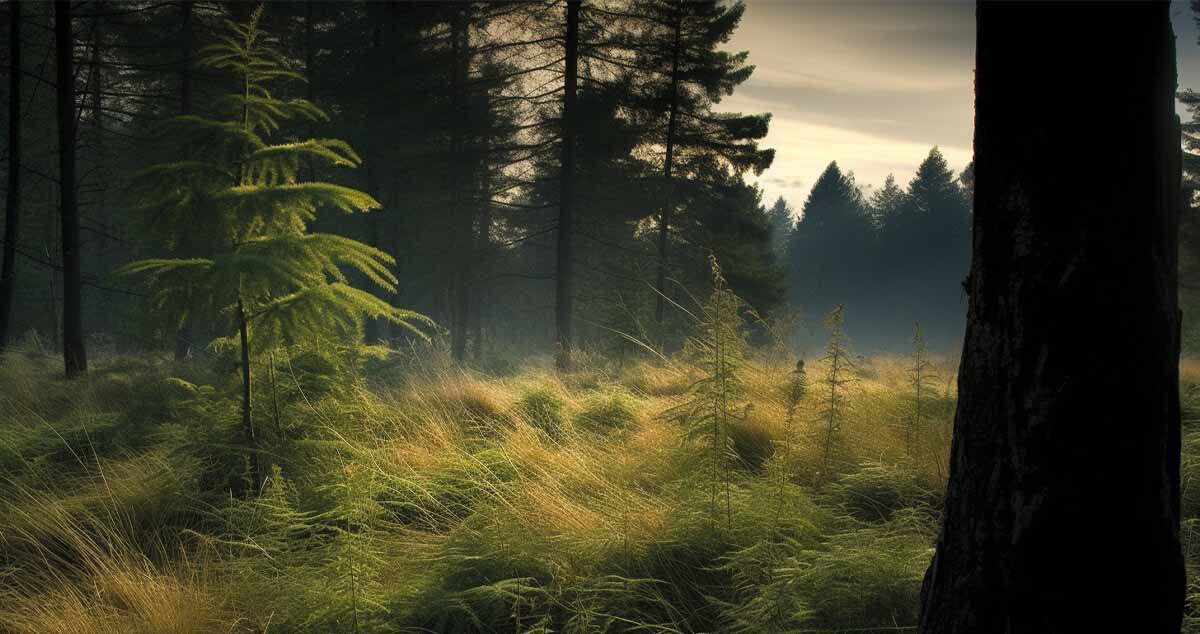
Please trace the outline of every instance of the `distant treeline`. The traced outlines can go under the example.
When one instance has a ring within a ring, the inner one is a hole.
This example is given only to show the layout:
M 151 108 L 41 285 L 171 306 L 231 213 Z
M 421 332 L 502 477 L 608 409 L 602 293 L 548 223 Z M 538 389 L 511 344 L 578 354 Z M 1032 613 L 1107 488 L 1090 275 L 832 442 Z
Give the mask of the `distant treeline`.
M 843 172 L 835 161 L 816 180 L 795 225 L 788 204 L 781 197 L 770 210 L 777 256 L 788 265 L 790 296 L 804 314 L 802 335 L 811 334 L 820 324 L 820 317 L 838 304 L 846 307 L 847 330 L 862 349 L 899 349 L 906 345 L 915 322 L 920 322 L 932 344 L 943 348 L 955 345 L 961 338 L 965 321 L 966 305 L 963 281 L 970 264 L 972 169 L 970 165 L 957 178 L 938 149 L 933 148 L 906 188 L 901 188 L 890 174 L 883 186 L 866 197 L 850 172 Z

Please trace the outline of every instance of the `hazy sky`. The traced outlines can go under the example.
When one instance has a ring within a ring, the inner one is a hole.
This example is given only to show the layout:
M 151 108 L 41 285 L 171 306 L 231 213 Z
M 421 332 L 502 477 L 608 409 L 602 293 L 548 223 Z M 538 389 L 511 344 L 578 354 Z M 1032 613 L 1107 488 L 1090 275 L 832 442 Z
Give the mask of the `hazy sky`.
M 930 148 L 937 144 L 957 172 L 970 160 L 972 143 L 975 6 L 974 0 L 747 0 L 746 14 L 728 49 L 750 51 L 750 63 L 756 66 L 755 75 L 718 106 L 724 111 L 774 113 L 766 146 L 777 150 L 774 165 L 755 180 L 763 189 L 767 205 L 781 194 L 799 211 L 813 181 L 832 159 L 845 170 L 853 170 L 860 185 L 878 187 L 890 172 L 905 186 Z M 1177 37 L 1180 88 L 1200 89 L 1200 48 L 1191 10 L 1185 0 L 1175 0 L 1171 10 Z

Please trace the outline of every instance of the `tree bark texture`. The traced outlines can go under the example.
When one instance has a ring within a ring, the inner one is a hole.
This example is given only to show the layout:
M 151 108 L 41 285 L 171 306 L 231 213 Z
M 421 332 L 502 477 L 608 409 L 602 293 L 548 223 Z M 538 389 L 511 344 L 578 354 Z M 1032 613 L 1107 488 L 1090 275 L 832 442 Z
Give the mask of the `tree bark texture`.
M 1185 589 L 1179 530 L 1180 419 L 1178 377 L 1180 311 L 1177 302 L 1177 234 L 1181 168 L 1179 124 L 1173 108 L 1176 83 L 1174 41 L 1166 2 L 1050 3 L 985 2 L 978 4 L 975 145 L 976 179 L 969 314 L 959 378 L 959 395 L 943 524 L 923 588 L 920 631 L 926 634 L 1124 632 L 1179 633 Z

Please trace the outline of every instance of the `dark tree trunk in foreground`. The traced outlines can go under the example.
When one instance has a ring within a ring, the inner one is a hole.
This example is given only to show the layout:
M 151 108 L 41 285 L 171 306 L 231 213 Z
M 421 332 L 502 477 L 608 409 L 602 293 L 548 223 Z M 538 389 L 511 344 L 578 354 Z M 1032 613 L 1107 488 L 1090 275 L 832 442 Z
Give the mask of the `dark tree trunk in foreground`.
M 87 372 L 87 364 L 82 323 L 82 283 L 79 232 L 79 216 L 76 186 L 76 151 L 73 52 L 73 40 L 70 2 L 66 0 L 55 1 L 55 35 L 56 43 L 58 140 L 60 177 L 63 283 L 63 346 L 65 371 L 68 379 Z
M 556 357 L 559 369 L 567 369 L 571 366 L 573 282 L 572 259 L 572 224 L 574 197 L 577 85 L 579 20 L 580 0 L 568 0 L 566 10 L 565 57 L 565 72 L 562 120 L 562 142 L 559 209 L 557 230 L 555 312 L 556 334 Z
M 959 397 L 943 526 L 922 593 L 921 633 L 957 633 L 1180 632 L 1185 574 L 1179 540 L 1180 413 L 1177 377 L 1180 315 L 1176 296 L 1180 134 L 1174 110 L 1175 73 L 1174 44 L 1166 2 L 1075 4 L 981 2 L 977 13 L 974 256 L 969 282 L 970 307 L 959 381 Z M 1082 105 L 1078 98 L 1100 90 L 1104 95 Z
M 9 121 L 8 134 L 8 170 L 3 251 L 3 258 L 0 264 L 0 353 L 8 348 L 15 291 L 15 259 L 19 225 L 21 149 L 21 59 L 20 16 L 21 2 L 15 0 L 9 3 L 10 15 Z

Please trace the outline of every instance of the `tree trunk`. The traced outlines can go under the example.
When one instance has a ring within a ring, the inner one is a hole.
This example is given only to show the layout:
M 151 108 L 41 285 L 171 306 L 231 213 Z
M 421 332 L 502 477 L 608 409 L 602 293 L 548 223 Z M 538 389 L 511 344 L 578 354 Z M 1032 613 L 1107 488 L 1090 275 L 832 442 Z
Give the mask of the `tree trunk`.
M 252 488 L 256 489 L 262 485 L 262 476 L 259 465 L 259 449 L 251 415 L 252 401 L 252 391 L 250 357 L 250 350 L 248 336 L 248 322 L 242 297 L 239 292 L 236 307 L 239 330 L 242 383 L 242 405 L 241 410 L 244 439 L 248 448 L 250 473 Z
M 56 0 L 55 5 L 55 36 L 56 42 L 58 139 L 60 180 L 63 281 L 63 345 L 65 372 L 68 379 L 87 372 L 87 363 L 82 322 L 82 283 L 79 241 L 79 217 L 76 184 L 76 152 L 73 56 L 73 41 L 70 0 Z
M 575 162 L 577 81 L 578 73 L 578 43 L 580 0 L 568 0 L 566 11 L 565 66 L 564 96 L 562 118 L 562 143 L 559 210 L 557 225 L 555 316 L 556 326 L 557 365 L 561 370 L 571 366 L 572 339 L 572 310 L 573 296 L 572 245 Z
M 15 272 L 16 248 L 19 236 L 21 175 L 20 171 L 22 162 L 21 151 L 21 39 L 20 34 L 21 4 L 19 0 L 9 2 L 10 14 L 9 120 L 8 137 L 8 169 L 3 256 L 0 266 L 0 353 L 8 348 L 16 280 Z
M 101 272 L 106 270 L 105 259 L 108 250 L 107 237 L 110 227 L 106 196 L 110 161 L 106 151 L 106 133 L 103 117 L 104 108 L 103 93 L 103 35 L 100 18 L 95 18 L 91 28 L 91 45 L 87 83 L 92 137 L 86 141 L 98 186 L 93 186 L 92 196 L 88 203 L 91 209 L 91 221 L 101 227 L 102 231 L 92 233 L 86 243 L 91 246 L 94 271 Z M 110 331 L 113 324 L 109 321 L 112 313 L 110 296 L 106 293 L 99 293 L 88 290 L 88 301 L 93 310 L 91 328 L 102 331 Z M 96 0 L 93 6 L 98 14 L 106 10 L 102 1 Z
M 974 253 L 969 283 L 970 302 L 943 524 L 923 588 L 920 630 L 923 634 L 1108 632 L 1179 633 L 1185 589 L 1179 531 L 1180 418 L 1178 380 L 1180 312 L 1177 303 L 1177 234 L 1181 168 L 1179 124 L 1174 112 L 1175 48 L 1166 2 L 1088 4 L 1086 28 L 1080 28 L 1082 7 L 1075 3 L 981 2 L 977 14 Z M 1081 107 L 1079 98 L 1100 88 L 1105 94 Z
M 463 185 L 460 173 L 469 169 L 465 149 L 464 136 L 466 132 L 466 86 L 469 69 L 469 25 L 467 12 L 470 5 L 464 4 L 456 8 L 451 20 L 451 36 L 454 48 L 452 87 L 452 101 L 453 117 L 451 147 L 452 166 L 450 172 L 450 192 L 452 203 L 451 215 L 452 219 L 451 258 L 453 265 L 450 293 L 451 348 L 454 360 L 461 363 L 465 356 L 467 329 L 467 314 L 469 307 L 470 250 L 473 246 L 471 235 L 472 205 L 464 204 L 461 192 Z
M 683 10 L 682 6 L 676 3 L 676 20 L 674 26 L 672 56 L 670 105 L 665 145 L 664 171 L 665 201 L 660 216 L 658 240 L 658 251 L 655 318 L 656 322 L 662 322 L 665 310 L 665 283 L 669 242 L 669 231 L 673 201 L 673 165 L 679 101 L 678 85 L 679 81 L 679 67 Z
M 486 284 L 477 283 L 473 288 L 472 333 L 472 357 L 477 364 L 482 361 L 484 354 L 483 327 L 484 313 L 487 297 L 487 288 Z M 481 209 L 480 225 L 478 229 L 476 252 L 481 261 L 491 263 L 492 251 L 490 242 L 492 223 L 491 208 L 489 202 L 484 202 Z
M 191 113 L 192 101 L 193 12 L 193 1 L 185 0 L 182 4 L 181 62 L 179 73 L 179 81 L 180 113 L 186 115 Z M 186 316 L 176 332 L 174 355 L 175 361 L 183 361 L 191 357 L 193 330 L 193 322 L 190 316 Z

